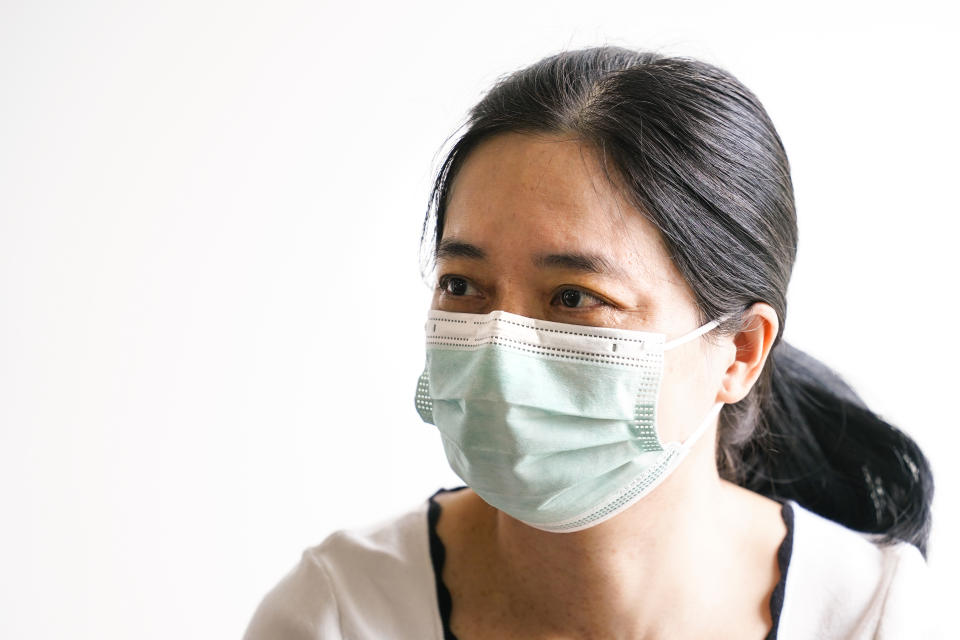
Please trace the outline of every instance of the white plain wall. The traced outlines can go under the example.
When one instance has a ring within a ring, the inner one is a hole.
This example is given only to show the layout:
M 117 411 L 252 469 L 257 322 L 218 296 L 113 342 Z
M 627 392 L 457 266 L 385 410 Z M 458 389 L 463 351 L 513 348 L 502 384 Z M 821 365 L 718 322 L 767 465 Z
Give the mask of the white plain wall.
M 956 223 L 956 49 L 950 21 L 931 4 L 836 3 L 584 2 L 385 3 L 346 9 L 344 3 L 175 1 L 162 3 L 6 1 L 0 7 L 0 572 L 0 638 L 238 638 L 260 598 L 299 557 L 333 529 L 368 523 L 413 506 L 441 485 L 455 485 L 434 432 L 416 418 L 411 397 L 423 361 L 421 325 L 429 294 L 417 271 L 419 226 L 437 153 L 466 111 L 497 76 L 563 48 L 608 42 L 697 56 L 729 68 L 759 95 L 779 128 L 793 166 L 802 240 L 791 291 L 787 338 L 844 373 L 876 410 L 911 433 L 930 454 L 938 483 L 931 565 L 941 579 L 958 571 L 960 477 L 953 459 L 957 374 Z

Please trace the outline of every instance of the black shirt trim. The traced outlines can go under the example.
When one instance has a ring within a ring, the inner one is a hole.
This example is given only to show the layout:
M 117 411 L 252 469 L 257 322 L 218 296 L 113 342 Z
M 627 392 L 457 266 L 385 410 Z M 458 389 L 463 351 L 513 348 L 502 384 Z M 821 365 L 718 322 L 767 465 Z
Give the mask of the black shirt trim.
M 450 628 L 452 601 L 451 595 L 442 578 L 445 559 L 445 548 L 436 531 L 437 525 L 441 512 L 441 507 L 435 499 L 436 495 L 458 491 L 467 488 L 463 486 L 453 489 L 439 489 L 429 499 L 428 514 L 428 529 L 430 554 L 434 573 L 437 601 L 442 624 L 444 640 L 458 640 Z M 789 502 L 783 502 L 781 510 L 782 517 L 787 529 L 787 533 L 778 550 L 777 559 L 780 572 L 780 578 L 771 595 L 770 604 L 772 627 L 765 640 L 777 640 L 779 625 L 784 599 L 787 574 L 792 553 L 794 524 L 794 512 Z
M 428 518 L 429 548 L 434 574 L 437 600 L 442 624 L 444 640 L 458 640 L 450 628 L 450 620 L 452 605 L 452 601 L 450 593 L 443 581 L 442 575 L 445 561 L 445 548 L 436 531 L 437 525 L 441 511 L 441 507 L 435 498 L 439 494 L 462 490 L 465 486 L 450 490 L 441 488 L 429 497 Z
M 790 502 L 783 501 L 781 511 L 782 517 L 786 526 L 787 532 L 778 550 L 777 560 L 780 573 L 780 577 L 773 591 L 770 601 L 770 608 L 772 623 L 772 628 L 765 640 L 777 640 L 780 619 L 784 601 L 787 574 L 792 554 L 794 527 L 794 514 Z

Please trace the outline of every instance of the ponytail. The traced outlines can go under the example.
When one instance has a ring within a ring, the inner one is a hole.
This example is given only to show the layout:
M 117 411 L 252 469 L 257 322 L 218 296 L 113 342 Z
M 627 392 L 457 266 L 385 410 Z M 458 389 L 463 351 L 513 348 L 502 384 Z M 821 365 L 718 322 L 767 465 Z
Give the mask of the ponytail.
M 841 378 L 822 363 L 782 341 L 772 350 L 765 379 L 754 390 L 760 417 L 750 439 L 739 445 L 734 479 L 744 487 L 776 499 L 792 499 L 804 507 L 855 530 L 879 534 L 882 543 L 905 541 L 915 545 L 925 557 L 931 522 L 930 507 L 934 489 L 930 465 L 914 440 L 873 413 Z

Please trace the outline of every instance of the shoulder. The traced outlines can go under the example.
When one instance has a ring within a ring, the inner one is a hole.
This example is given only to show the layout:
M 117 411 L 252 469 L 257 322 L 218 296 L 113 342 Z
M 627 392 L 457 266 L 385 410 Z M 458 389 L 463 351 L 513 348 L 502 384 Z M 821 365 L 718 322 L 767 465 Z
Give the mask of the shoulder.
M 933 637 L 934 629 L 921 626 L 933 624 L 929 609 L 930 587 L 926 563 L 915 546 L 905 543 L 880 545 L 875 536 L 854 531 L 790 502 L 793 519 L 790 559 L 786 572 L 784 603 L 780 619 L 778 638 L 784 640 L 795 638 L 854 638 L 887 639 L 911 637 Z
M 404 630 L 409 638 L 441 637 L 427 527 L 427 502 L 416 508 L 367 528 L 336 531 L 318 545 L 304 551 L 299 562 L 264 598 L 254 615 L 245 635 L 244 640 L 289 640 L 396 637 L 397 630 Z

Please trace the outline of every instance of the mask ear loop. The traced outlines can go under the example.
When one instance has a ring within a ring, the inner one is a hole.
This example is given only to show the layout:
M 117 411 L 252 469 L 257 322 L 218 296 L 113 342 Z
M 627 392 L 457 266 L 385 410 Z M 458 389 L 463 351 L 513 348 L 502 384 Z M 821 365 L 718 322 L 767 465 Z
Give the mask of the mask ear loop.
M 718 320 L 714 320 L 687 334 L 665 343 L 662 348 L 665 351 L 694 340 L 711 331 L 727 319 L 726 317 Z
M 696 339 L 711 331 L 731 316 L 725 316 L 725 317 L 709 322 L 685 335 L 665 343 L 662 347 L 664 351 L 671 349 Z M 681 451 L 685 455 L 708 428 L 712 423 L 713 419 L 718 415 L 724 404 L 723 402 L 717 402 L 712 407 L 703 421 L 691 435 L 685 440 L 681 446 Z
M 681 445 L 681 450 L 684 455 L 690 451 L 697 441 L 709 427 L 712 423 L 713 419 L 717 417 L 724 404 L 723 402 L 717 402 L 712 407 L 703 421 L 697 428 Z

